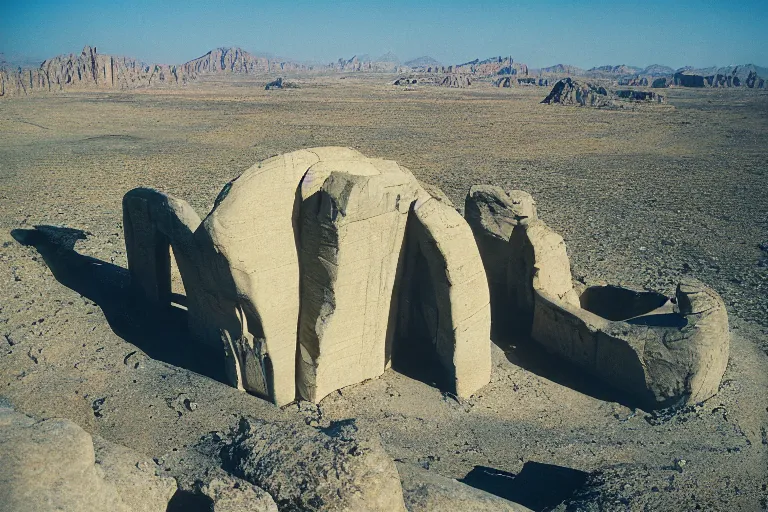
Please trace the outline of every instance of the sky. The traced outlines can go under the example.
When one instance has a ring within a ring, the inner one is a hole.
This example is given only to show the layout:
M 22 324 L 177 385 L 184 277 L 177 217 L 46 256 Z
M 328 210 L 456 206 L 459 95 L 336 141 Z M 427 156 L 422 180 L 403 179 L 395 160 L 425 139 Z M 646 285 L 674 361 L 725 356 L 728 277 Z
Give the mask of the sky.
M 239 46 L 251 52 L 271 54 L 296 60 L 326 63 L 363 53 L 375 57 L 391 51 L 403 61 L 423 55 L 430 55 L 446 65 L 504 54 L 535 68 L 562 63 L 587 68 L 607 64 L 691 66 L 698 67 L 752 63 L 768 67 L 768 0 L 695 1 L 621 0 L 462 1 L 396 0 L 374 2 L 366 0 L 325 2 L 317 1 L 172 0 L 88 1 L 0 0 L 0 52 L 11 58 L 27 57 L 40 60 L 64 53 L 77 53 L 88 43 L 102 53 L 135 57 L 148 62 L 180 64 L 221 46 Z

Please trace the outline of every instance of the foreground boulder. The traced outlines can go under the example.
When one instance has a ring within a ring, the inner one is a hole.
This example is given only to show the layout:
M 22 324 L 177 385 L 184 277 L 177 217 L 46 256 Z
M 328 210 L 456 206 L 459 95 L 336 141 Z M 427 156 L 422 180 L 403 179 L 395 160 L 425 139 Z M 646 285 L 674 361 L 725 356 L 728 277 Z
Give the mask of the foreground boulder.
M 560 80 L 556 82 L 548 96 L 541 102 L 548 104 L 556 104 L 578 106 L 603 107 L 610 107 L 614 106 L 612 97 L 604 87 L 593 84 L 589 82 L 579 82 L 569 77 Z
M 439 241 L 440 248 L 428 254 L 444 269 L 424 277 L 447 298 L 440 303 L 441 323 L 428 333 L 443 336 L 435 348 L 441 351 L 445 368 L 462 394 L 470 393 L 489 377 L 484 361 L 490 345 L 482 323 L 488 320 L 482 313 L 472 317 L 474 324 L 467 324 L 467 308 L 479 313 L 488 306 L 487 289 L 478 290 L 467 307 L 454 301 L 470 298 L 451 274 L 484 272 L 481 265 L 471 259 L 472 247 L 462 252 L 445 249 L 468 237 L 469 229 L 457 213 L 429 203 L 420 215 L 409 215 L 418 199 L 430 196 L 407 169 L 392 161 L 368 158 L 349 148 L 326 147 L 297 151 L 259 162 L 223 188 L 212 210 L 203 222 L 187 203 L 151 189 L 135 189 L 124 195 L 123 206 L 126 247 L 132 284 L 153 309 L 171 305 L 171 248 L 178 264 L 186 292 L 190 333 L 200 342 L 223 351 L 231 384 L 283 406 L 298 397 L 317 402 L 334 390 L 380 376 L 390 364 L 397 319 L 398 297 L 406 230 L 420 229 L 423 235 Z M 470 337 L 473 349 L 468 353 L 463 341 Z
M 465 201 L 465 218 L 471 229 L 485 269 L 490 293 L 493 336 L 507 336 L 509 332 L 509 312 L 512 306 L 507 293 L 507 276 L 510 259 L 510 249 L 509 240 L 513 230 L 523 219 L 537 219 L 535 203 L 532 197 L 526 192 L 518 190 L 505 191 L 500 187 L 494 186 L 476 185 L 471 187 Z
M 517 297 L 517 312 L 526 328 L 530 319 L 530 336 L 549 351 L 570 361 L 615 387 L 628 393 L 644 407 L 657 408 L 703 401 L 717 393 L 728 359 L 729 336 L 727 314 L 722 300 L 716 292 L 696 280 L 686 279 L 680 283 L 672 300 L 657 292 L 641 292 L 614 286 L 590 287 L 578 292 L 572 285 L 569 263 L 562 238 L 539 221 L 523 221 L 515 229 L 510 241 L 514 254 L 510 274 L 510 293 Z
M 445 369 L 445 386 L 459 397 L 468 397 L 490 381 L 491 367 L 490 340 L 490 300 L 485 271 L 470 228 L 447 198 L 438 193 L 424 190 L 412 209 L 408 222 L 407 247 L 400 295 L 398 337 L 399 344 L 428 344 L 426 352 L 436 354 L 438 363 Z
M 440 511 L 463 512 L 529 512 L 528 508 L 452 479 L 444 477 L 432 471 L 427 471 L 411 464 L 397 463 L 397 467 L 402 483 L 406 507 L 409 512 L 427 512 Z
M 405 511 L 399 475 L 393 461 L 387 456 L 377 438 L 368 437 L 359 431 L 353 420 L 333 423 L 326 429 L 309 429 L 288 424 L 270 423 L 255 419 L 243 419 L 233 435 L 221 441 L 218 450 L 222 458 L 222 464 L 227 470 L 267 491 L 274 499 L 280 510 L 372 512 L 390 512 Z
M 123 447 L 117 446 L 100 439 L 94 439 L 77 425 L 66 419 L 52 419 L 37 421 L 9 408 L 0 408 L 0 510 L 11 512 L 46 512 L 50 511 L 99 512 L 107 510 L 118 512 L 165 512 L 169 502 L 176 491 L 175 479 L 157 476 L 156 464 Z

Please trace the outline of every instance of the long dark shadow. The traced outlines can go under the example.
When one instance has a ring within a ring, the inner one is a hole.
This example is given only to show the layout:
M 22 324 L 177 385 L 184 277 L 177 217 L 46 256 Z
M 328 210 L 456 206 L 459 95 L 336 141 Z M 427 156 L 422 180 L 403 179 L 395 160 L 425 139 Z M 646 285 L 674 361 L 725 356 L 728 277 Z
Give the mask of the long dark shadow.
M 74 250 L 75 243 L 86 238 L 86 233 L 78 229 L 41 225 L 31 229 L 15 229 L 11 231 L 12 238 L 23 245 L 35 247 L 55 277 L 60 283 L 96 303 L 102 310 L 112 330 L 124 340 L 140 349 L 150 357 L 200 374 L 225 383 L 223 354 L 193 342 L 188 331 L 186 309 L 171 305 L 164 308 L 150 308 L 142 298 L 132 288 L 129 270 L 119 266 L 80 254 Z M 183 296 L 175 295 L 174 302 L 183 305 Z
M 519 504 L 537 512 L 551 509 L 573 495 L 575 491 L 585 484 L 588 473 L 566 467 L 530 461 L 525 463 L 519 474 L 515 474 L 484 466 L 475 466 L 461 481 L 466 484 Z
M 608 385 L 572 362 L 546 351 L 543 347 L 527 336 L 510 336 L 504 337 L 497 335 L 492 341 L 504 351 L 508 360 L 512 363 L 546 379 L 602 401 L 618 403 L 632 409 L 642 409 L 642 404 L 627 394 Z

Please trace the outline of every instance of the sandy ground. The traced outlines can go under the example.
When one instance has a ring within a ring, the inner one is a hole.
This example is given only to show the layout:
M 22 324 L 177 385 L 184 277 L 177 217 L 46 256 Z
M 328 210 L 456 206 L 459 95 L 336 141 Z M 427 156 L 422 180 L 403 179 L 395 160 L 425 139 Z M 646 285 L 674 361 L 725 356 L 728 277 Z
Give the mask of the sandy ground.
M 209 81 L 182 89 L 129 93 L 73 93 L 0 101 L 0 395 L 24 412 L 44 417 L 65 416 L 92 432 L 155 457 L 190 444 L 207 431 L 227 429 L 242 413 L 278 419 L 278 409 L 223 385 L 220 368 L 189 345 L 182 311 L 148 317 L 128 301 L 121 213 L 121 195 L 135 186 L 155 187 L 188 200 L 203 215 L 223 185 L 259 159 L 304 147 L 342 144 L 407 165 L 420 179 L 439 185 L 460 208 L 470 184 L 489 183 L 530 191 L 537 200 L 540 217 L 565 237 L 576 275 L 589 282 L 624 282 L 670 292 L 678 276 L 689 273 L 721 292 L 732 319 L 731 359 L 719 395 L 705 403 L 668 415 L 636 410 L 610 392 L 519 339 L 494 347 L 493 381 L 474 398 L 460 403 L 431 385 L 427 373 L 388 370 L 383 377 L 329 396 L 317 407 L 306 403 L 286 407 L 287 414 L 313 425 L 354 416 L 364 428 L 377 429 L 392 457 L 488 488 L 540 510 L 555 505 L 563 488 L 562 467 L 588 472 L 624 463 L 642 469 L 620 487 L 632 510 L 767 510 L 768 504 L 768 254 L 758 247 L 768 238 L 768 94 L 763 91 L 669 90 L 667 105 L 610 111 L 539 105 L 547 91 L 536 87 L 500 90 L 481 83 L 466 91 L 426 87 L 409 92 L 378 79 L 298 78 L 299 89 L 263 91 L 265 80 Z M 21 232 L 31 246 L 13 240 L 11 229 L 28 230 L 41 223 L 85 231 L 85 239 L 76 231 Z M 507 482 L 535 470 L 529 497 Z

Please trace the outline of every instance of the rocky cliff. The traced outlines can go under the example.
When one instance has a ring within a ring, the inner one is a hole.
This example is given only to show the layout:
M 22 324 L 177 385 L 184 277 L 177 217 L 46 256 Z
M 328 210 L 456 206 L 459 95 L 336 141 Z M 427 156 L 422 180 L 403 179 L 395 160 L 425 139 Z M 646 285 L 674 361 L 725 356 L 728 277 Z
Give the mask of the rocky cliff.
M 240 73 L 244 74 L 265 73 L 280 71 L 294 71 L 310 69 L 306 66 L 295 62 L 278 60 L 252 54 L 238 47 L 221 47 L 211 51 L 200 57 L 187 62 L 181 66 L 186 73 L 195 74 Z
M 715 68 L 706 68 L 702 69 L 682 68 L 674 74 L 672 82 L 675 86 L 702 88 L 706 87 L 719 88 L 744 87 L 751 88 L 766 88 L 768 84 L 768 69 L 750 64 Z
M 0 69 L 0 97 L 25 95 L 37 92 L 46 92 L 70 89 L 129 89 L 157 85 L 179 85 L 196 78 L 195 73 L 186 71 L 176 66 L 144 63 L 131 58 L 99 54 L 95 47 L 85 46 L 80 54 L 61 55 L 44 61 L 39 68 L 29 69 L 14 69 L 4 68 Z

